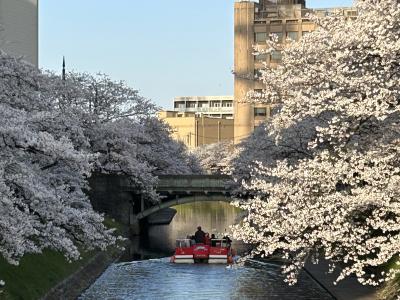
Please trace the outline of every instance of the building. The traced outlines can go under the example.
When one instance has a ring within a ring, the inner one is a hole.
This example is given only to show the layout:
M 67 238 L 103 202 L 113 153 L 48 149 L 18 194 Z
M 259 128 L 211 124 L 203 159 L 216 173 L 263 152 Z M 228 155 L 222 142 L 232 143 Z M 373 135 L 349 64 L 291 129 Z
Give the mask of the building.
M 306 34 L 316 29 L 316 26 L 307 16 L 310 12 L 319 16 L 324 16 L 334 13 L 340 13 L 350 18 L 355 18 L 358 12 L 353 8 L 315 9 L 317 10 L 306 9 L 306 0 L 259 0 L 258 3 L 251 1 L 244 1 L 236 2 L 234 6 L 234 30 L 235 34 L 234 41 L 234 92 L 235 130 L 234 134 L 236 143 L 251 134 L 255 127 L 270 117 L 271 113 L 270 107 L 259 105 L 255 106 L 245 102 L 246 98 L 248 92 L 253 90 L 257 92 L 263 89 L 263 84 L 256 79 L 259 69 L 263 67 L 262 61 L 266 61 L 268 66 L 273 67 L 278 65 L 281 60 L 281 54 L 278 50 L 270 55 L 264 55 L 254 56 L 253 45 L 266 45 L 266 41 L 274 34 L 284 44 L 287 38 L 294 40 L 298 40 Z
M 28 62 L 38 67 L 38 0 L 0 0 L 0 49 L 14 56 L 21 56 Z
M 195 112 L 164 111 L 163 111 L 158 114 L 159 118 L 169 124 L 173 131 L 171 136 L 176 140 L 183 142 L 189 149 L 193 149 L 199 146 L 225 141 L 233 141 L 234 125 L 233 119 L 209 117 L 204 115 L 200 115 Z
M 217 118 L 232 119 L 234 115 L 233 102 L 233 96 L 196 96 L 194 97 L 176 97 L 174 100 L 174 111 L 179 113 L 188 112 L 192 112 L 199 115 Z

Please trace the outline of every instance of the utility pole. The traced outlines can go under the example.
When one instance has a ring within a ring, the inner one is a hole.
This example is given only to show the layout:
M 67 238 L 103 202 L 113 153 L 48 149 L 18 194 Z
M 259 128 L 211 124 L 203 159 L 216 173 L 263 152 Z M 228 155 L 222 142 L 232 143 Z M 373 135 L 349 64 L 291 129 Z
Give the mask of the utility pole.
M 66 79 L 66 75 L 65 62 L 65 56 L 63 56 L 62 71 L 62 79 L 64 83 Z
M 221 123 L 222 122 L 218 121 L 218 142 L 222 141 L 221 140 Z

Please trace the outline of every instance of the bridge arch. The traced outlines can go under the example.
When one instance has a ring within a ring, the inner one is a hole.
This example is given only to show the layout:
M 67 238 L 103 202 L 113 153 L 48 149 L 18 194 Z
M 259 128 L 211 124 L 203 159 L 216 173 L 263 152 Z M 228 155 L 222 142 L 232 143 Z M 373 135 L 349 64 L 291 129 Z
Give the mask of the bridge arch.
M 228 195 L 218 194 L 213 195 L 195 195 L 178 197 L 178 198 L 161 202 L 143 211 L 136 215 L 136 218 L 139 220 L 143 219 L 163 209 L 178 205 L 197 202 L 231 202 L 232 198 Z

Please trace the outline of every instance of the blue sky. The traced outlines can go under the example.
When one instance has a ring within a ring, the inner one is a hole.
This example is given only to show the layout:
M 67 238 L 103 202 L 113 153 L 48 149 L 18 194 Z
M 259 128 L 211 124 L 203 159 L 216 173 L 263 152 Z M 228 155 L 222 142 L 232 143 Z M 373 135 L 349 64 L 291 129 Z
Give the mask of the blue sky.
M 125 80 L 131 86 L 140 91 L 141 95 L 152 99 L 159 105 L 165 108 L 171 108 L 173 97 L 191 95 L 233 95 L 233 79 L 231 72 L 233 65 L 233 0 L 121 0 L 40 0 L 40 68 L 61 72 L 62 55 L 66 55 L 67 69 L 94 73 L 99 72 L 106 73 L 116 80 Z M 307 0 L 307 7 L 321 7 L 350 6 L 353 0 Z

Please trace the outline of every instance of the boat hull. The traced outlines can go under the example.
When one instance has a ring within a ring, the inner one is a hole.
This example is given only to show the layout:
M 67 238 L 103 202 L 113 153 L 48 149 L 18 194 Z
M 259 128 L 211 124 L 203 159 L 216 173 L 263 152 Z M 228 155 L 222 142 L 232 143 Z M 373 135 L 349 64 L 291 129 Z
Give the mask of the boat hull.
M 191 264 L 195 263 L 206 264 L 229 264 L 233 262 L 232 257 L 232 251 L 233 251 L 230 247 L 212 246 L 204 244 L 195 244 L 189 247 L 177 247 L 175 251 L 175 255 L 171 258 L 171 262 L 179 264 Z
M 208 261 L 209 264 L 226 264 L 230 261 L 228 261 L 228 256 L 226 255 L 211 255 L 210 253 Z

